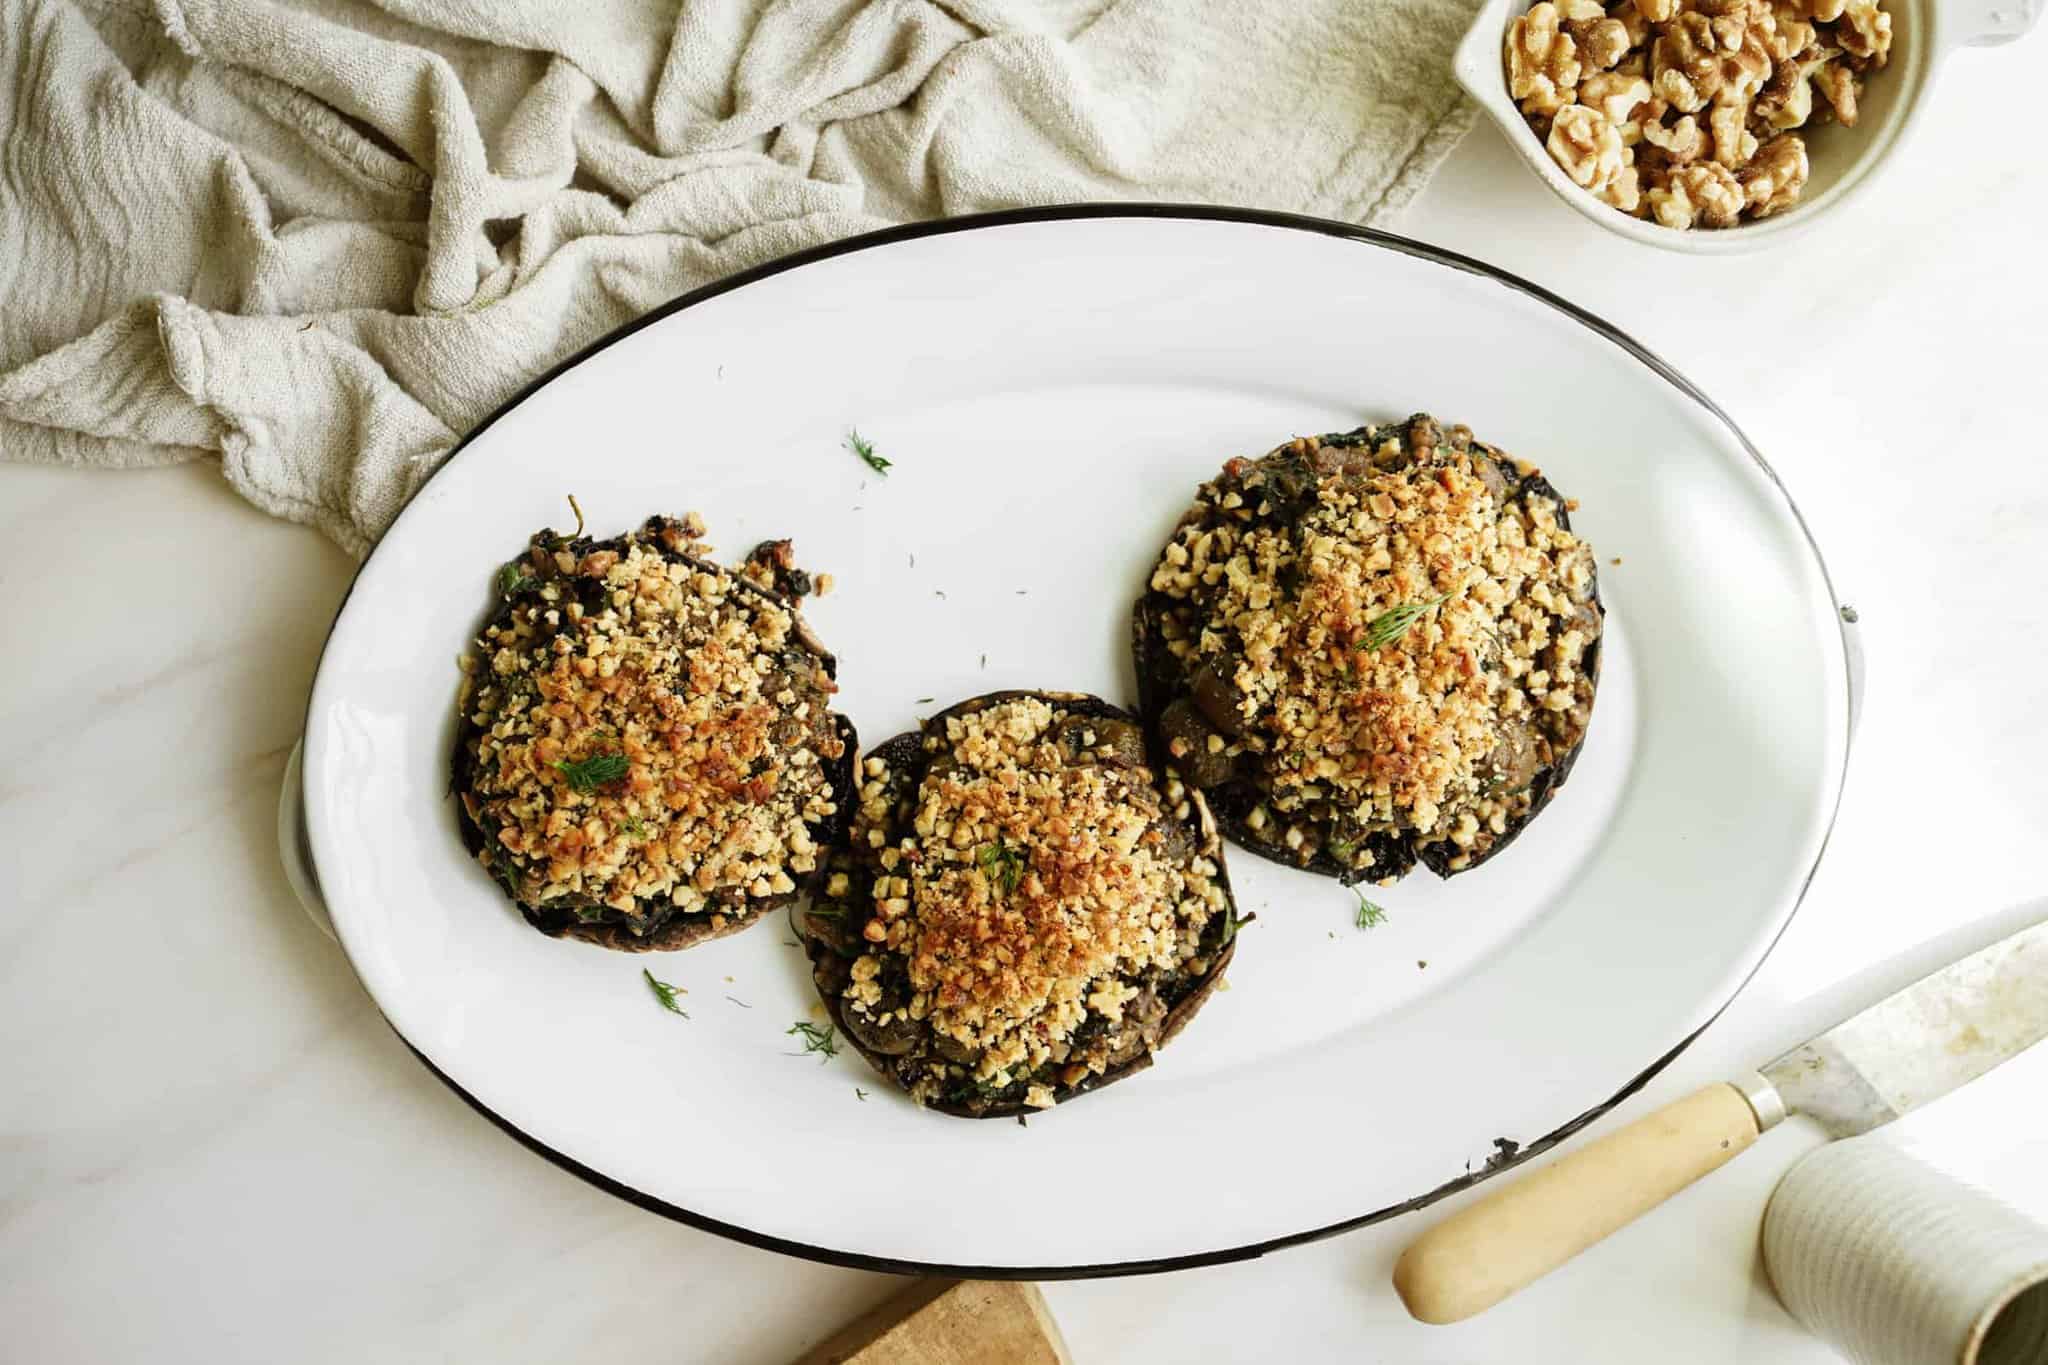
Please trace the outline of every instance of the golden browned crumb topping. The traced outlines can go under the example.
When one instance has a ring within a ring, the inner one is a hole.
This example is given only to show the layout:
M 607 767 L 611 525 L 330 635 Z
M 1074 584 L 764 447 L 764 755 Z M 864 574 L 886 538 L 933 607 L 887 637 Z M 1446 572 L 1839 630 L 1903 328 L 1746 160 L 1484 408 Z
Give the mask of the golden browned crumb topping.
M 1359 490 L 1335 486 L 1300 525 L 1302 589 L 1291 603 L 1276 602 L 1271 577 L 1261 578 L 1255 565 L 1279 562 L 1278 533 L 1270 526 L 1239 535 L 1226 525 L 1195 545 L 1226 562 L 1223 591 L 1211 606 L 1216 620 L 1237 630 L 1245 649 L 1235 680 L 1243 694 L 1242 715 L 1271 710 L 1271 775 L 1277 785 L 1329 782 L 1383 821 L 1406 808 L 1420 830 L 1434 829 L 1440 802 L 1491 748 L 1492 690 L 1477 665 L 1489 624 L 1480 599 L 1501 596 L 1505 589 L 1481 567 L 1491 559 L 1512 572 L 1512 557 L 1502 553 L 1494 508 L 1483 484 L 1464 470 L 1448 468 L 1426 482 L 1384 477 Z M 1366 647 L 1368 624 L 1403 606 L 1437 601 L 1398 642 L 1376 649 Z
M 982 1091 L 1025 1085 L 1024 1104 L 1050 1105 L 1057 1086 L 1073 1086 L 1151 1046 L 1138 1032 L 1164 1020 L 1163 982 L 1205 972 L 1204 929 L 1230 904 L 1215 860 L 1171 841 L 1172 822 L 1189 818 L 1188 795 L 1177 783 L 1163 796 L 1130 722 L 1093 721 L 1031 695 L 945 719 L 943 739 L 929 737 L 919 761 L 925 776 L 911 793 L 881 755 L 867 758 L 853 836 L 878 862 L 860 954 L 852 963 L 844 997 L 862 1030 L 899 1011 L 934 1034 L 938 1054 L 910 1087 L 926 1099 L 946 1088 L 948 1068 Z M 1141 1019 L 1126 1017 L 1126 1007 L 1142 996 Z M 846 877 L 834 877 L 827 894 L 847 892 Z
M 844 751 L 826 706 L 835 687 L 822 657 L 804 644 L 794 611 L 766 593 L 747 590 L 727 570 L 675 552 L 702 523 L 679 536 L 675 523 L 650 523 L 664 532 L 671 554 L 652 536 L 633 535 L 587 550 L 541 548 L 512 566 L 511 606 L 482 632 L 468 669 L 464 703 L 474 745 L 464 808 L 488 838 L 480 856 L 531 907 L 575 907 L 580 917 L 745 913 L 749 902 L 788 895 L 822 857 L 812 830 L 837 810 L 827 765 Z
M 1445 441 L 1431 424 L 1411 428 L 1433 444 L 1412 450 L 1407 427 L 1384 428 L 1356 450 L 1340 452 L 1308 437 L 1259 462 L 1236 461 L 1224 477 L 1204 487 L 1153 572 L 1149 587 L 1172 607 L 1159 620 L 1164 642 L 1183 676 L 1204 678 L 1206 719 L 1167 727 L 1169 752 L 1206 787 L 1252 770 L 1267 799 L 1248 811 L 1247 824 L 1297 850 L 1313 836 L 1349 867 L 1371 863 L 1359 840 L 1373 831 L 1401 830 L 1466 849 L 1507 827 L 1522 794 L 1502 780 L 1506 755 L 1545 714 L 1578 713 L 1592 696 L 1582 665 L 1599 631 L 1591 551 L 1561 523 L 1552 497 L 1508 498 L 1509 476 L 1526 477 L 1458 432 Z M 1320 811 L 1323 832 L 1296 827 L 1294 815 Z

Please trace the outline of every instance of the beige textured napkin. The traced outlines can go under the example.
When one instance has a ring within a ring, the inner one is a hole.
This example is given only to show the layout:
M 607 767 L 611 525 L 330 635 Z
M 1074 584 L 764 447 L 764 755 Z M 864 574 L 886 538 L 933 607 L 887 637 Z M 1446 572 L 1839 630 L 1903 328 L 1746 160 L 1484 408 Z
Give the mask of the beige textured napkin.
M 1399 210 L 1449 150 L 1470 117 L 1448 74 L 1448 57 L 1474 0 L 382 0 L 0 1 L 0 455 L 12 460 L 134 467 L 217 455 L 232 485 L 266 511 L 315 525 L 360 555 L 459 436 L 551 362 L 686 289 L 800 248 L 890 223 L 1001 207 L 1102 198 L 1234 202 L 1373 223 Z

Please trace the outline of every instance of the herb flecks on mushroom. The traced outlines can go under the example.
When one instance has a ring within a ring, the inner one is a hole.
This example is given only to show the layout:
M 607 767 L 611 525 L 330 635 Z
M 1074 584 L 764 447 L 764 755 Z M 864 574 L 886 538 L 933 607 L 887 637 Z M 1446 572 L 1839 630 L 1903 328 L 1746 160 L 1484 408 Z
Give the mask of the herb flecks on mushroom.
M 1590 715 L 1602 623 L 1591 551 L 1569 530 L 1565 503 L 1537 473 L 1458 429 L 1419 416 L 1404 423 L 1294 441 L 1258 460 L 1234 459 L 1207 485 L 1166 546 L 1137 609 L 1138 666 L 1148 722 L 1184 778 L 1208 794 L 1226 830 L 1261 854 L 1351 880 L 1399 878 L 1419 855 L 1445 875 L 1475 864 L 1524 825 L 1568 769 Z
M 781 578 L 763 572 L 759 583 L 705 559 L 701 521 L 654 518 L 641 530 L 602 543 L 543 531 L 495 580 L 503 601 L 466 658 L 454 779 L 467 843 L 537 927 L 622 947 L 676 947 L 729 930 L 794 897 L 821 865 L 850 775 L 850 728 L 831 711 L 833 661 L 811 636 Z
M 952 708 L 866 757 L 848 846 L 836 858 L 805 928 L 818 985 L 845 1033 L 873 1063 L 922 1103 L 972 1117 L 1046 1107 L 1141 1067 L 1201 1002 L 1227 958 L 1235 922 L 1216 837 L 1196 794 L 1149 766 L 1137 721 L 1092 697 L 1004 693 Z

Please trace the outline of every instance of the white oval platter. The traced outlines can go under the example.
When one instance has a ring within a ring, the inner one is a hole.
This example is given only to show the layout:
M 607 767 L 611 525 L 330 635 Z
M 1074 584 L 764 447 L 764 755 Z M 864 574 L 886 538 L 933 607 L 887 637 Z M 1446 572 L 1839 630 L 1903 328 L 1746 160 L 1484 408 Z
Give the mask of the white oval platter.
M 390 1024 L 444 1079 L 534 1149 L 646 1207 L 756 1243 L 848 1264 L 994 1275 L 1107 1274 L 1228 1260 L 1404 1211 L 1556 1140 L 1629 1093 L 1716 1015 L 1756 967 L 1792 913 L 1825 843 L 1847 757 L 1852 688 L 1836 600 L 1795 508 L 1759 456 L 1718 408 L 1615 330 L 1522 282 L 1402 239 L 1327 223 L 1213 208 L 1100 207 L 1017 213 L 903 229 L 795 257 L 698 293 L 601 343 L 509 404 L 427 482 L 364 566 L 333 627 L 309 708 L 303 781 L 312 858 L 341 943 Z M 846 1051 L 821 1063 L 784 1031 L 815 1014 L 805 961 L 780 919 L 681 954 L 636 957 L 535 934 L 461 848 L 446 790 L 457 656 L 489 607 L 489 575 L 576 494 L 598 536 L 661 512 L 701 511 L 728 559 L 765 537 L 794 536 L 801 563 L 838 580 L 806 613 L 841 662 L 842 705 L 871 743 L 964 696 L 1006 687 L 1078 689 L 1131 700 L 1127 614 L 1154 556 L 1200 480 L 1233 455 L 1423 409 L 1535 462 L 1581 506 L 1574 523 L 1597 549 L 1610 624 L 1600 696 L 1584 756 L 1552 807 L 1502 856 L 1448 883 L 1423 872 L 1374 895 L 1387 922 L 1355 928 L 1355 897 L 1331 881 L 1232 854 L 1245 929 L 1228 985 L 1147 1073 L 1030 1121 L 978 1123 L 918 1111 Z M 687 1020 L 658 1009 L 641 969 L 686 988 Z M 881 477 L 843 446 L 853 426 L 894 464 Z

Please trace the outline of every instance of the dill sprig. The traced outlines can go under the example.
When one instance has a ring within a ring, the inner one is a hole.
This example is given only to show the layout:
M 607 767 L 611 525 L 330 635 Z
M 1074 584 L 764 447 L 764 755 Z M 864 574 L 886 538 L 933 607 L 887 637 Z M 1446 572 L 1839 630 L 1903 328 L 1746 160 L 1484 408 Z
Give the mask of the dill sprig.
M 797 1055 L 818 1054 L 821 1063 L 838 1054 L 838 1047 L 832 1027 L 828 1026 L 823 1027 L 804 1021 L 797 1021 L 786 1031 L 786 1035 L 799 1037 L 803 1045 L 803 1052 Z
M 588 793 L 626 776 L 631 763 L 621 752 L 587 756 L 577 760 L 558 760 L 554 765 L 573 789 L 579 792 Z
M 1019 884 L 1026 868 L 1026 860 L 1021 851 L 1008 845 L 999 838 L 992 843 L 981 846 L 977 851 L 976 860 L 981 873 L 1006 896 L 1013 893 Z
M 648 827 L 639 816 L 630 816 L 620 823 L 620 831 L 629 837 L 636 839 L 643 839 L 649 836 L 650 832 Z
M 521 901 L 522 897 L 517 871 L 507 863 L 500 862 L 491 864 L 491 873 L 504 887 L 515 902 Z
M 687 993 L 686 989 L 654 978 L 648 969 L 643 968 L 643 977 L 650 987 L 662 1008 L 686 1018 L 690 1017 L 680 1006 L 677 1001 L 677 996 Z
M 885 476 L 892 465 L 891 461 L 877 454 L 872 443 L 861 435 L 856 429 L 849 429 L 845 445 L 873 470 Z
M 1448 599 L 1448 592 L 1420 602 L 1405 603 L 1394 607 L 1367 623 L 1363 643 L 1367 650 L 1378 650 L 1400 639 L 1425 615 Z
M 1363 893 L 1353 889 L 1358 901 L 1356 917 L 1356 926 L 1360 929 L 1371 929 L 1387 921 L 1387 913 L 1383 908 L 1370 900 Z
M 995 1100 L 1018 1084 L 1016 1080 L 1000 1083 L 992 1078 L 977 1078 L 970 1075 L 963 1075 L 949 1083 L 946 1092 L 946 1098 L 956 1102 L 966 1102 L 974 1099 Z
M 539 581 L 530 574 L 526 572 L 520 563 L 515 561 L 502 565 L 498 579 L 498 587 L 501 595 L 509 598 L 531 589 Z

